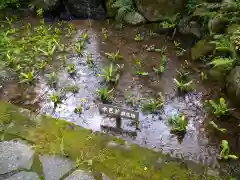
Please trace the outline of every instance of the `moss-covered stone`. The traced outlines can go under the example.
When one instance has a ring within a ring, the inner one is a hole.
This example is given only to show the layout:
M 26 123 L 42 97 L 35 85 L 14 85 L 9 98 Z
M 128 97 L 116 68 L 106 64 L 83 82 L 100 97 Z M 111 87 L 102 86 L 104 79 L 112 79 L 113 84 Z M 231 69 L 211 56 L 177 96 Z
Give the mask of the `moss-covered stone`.
M 117 148 L 108 147 L 107 142 L 116 140 L 116 138 L 106 135 L 93 133 L 92 131 L 79 127 L 73 124 L 59 119 L 55 119 L 47 116 L 39 116 L 36 118 L 30 118 L 30 113 L 23 112 L 16 107 L 10 104 L 4 102 L 0 102 L 0 118 L 2 125 L 2 132 L 7 129 L 7 133 L 14 134 L 27 140 L 35 144 L 35 151 L 36 155 L 43 154 L 53 154 L 65 156 L 73 160 L 79 159 L 84 163 L 78 164 L 80 168 L 97 172 L 102 172 L 113 179 L 124 180 L 128 180 L 133 179 L 142 180 L 150 179 L 154 180 L 175 179 L 188 180 L 186 179 L 197 180 L 202 178 L 182 166 L 176 161 L 165 163 L 162 165 L 160 170 L 155 168 L 157 159 L 161 158 L 164 159 L 164 155 L 145 148 L 140 147 L 136 145 L 132 145 L 131 149 L 127 151 L 121 148 Z M 42 167 L 36 165 L 39 160 L 35 160 L 34 168 L 41 172 Z M 215 177 L 213 178 L 209 177 L 206 179 L 218 179 Z M 91 164 L 83 162 L 88 162 L 91 160 Z

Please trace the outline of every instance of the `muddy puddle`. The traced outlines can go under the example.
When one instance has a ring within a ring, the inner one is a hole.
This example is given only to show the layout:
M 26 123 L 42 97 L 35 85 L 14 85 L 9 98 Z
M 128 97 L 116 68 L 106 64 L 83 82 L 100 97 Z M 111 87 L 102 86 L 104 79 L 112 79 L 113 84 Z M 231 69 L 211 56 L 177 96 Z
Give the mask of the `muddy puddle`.
M 233 133 L 227 134 L 223 137 L 219 137 L 207 126 L 202 122 L 210 120 L 204 107 L 204 102 L 211 92 L 211 88 L 200 83 L 198 72 L 193 74 L 195 90 L 184 95 L 178 95 L 176 86 L 173 81 L 178 69 L 184 64 L 188 57 L 180 58 L 176 56 L 173 44 L 167 37 L 159 35 L 152 37 L 148 36 L 149 29 L 145 27 L 124 27 L 121 31 L 113 26 L 115 25 L 109 25 L 105 22 L 83 21 L 75 21 L 77 32 L 73 40 L 80 38 L 82 32 L 87 29 L 90 38 L 85 50 L 85 54 L 82 58 L 74 54 L 68 54 L 67 63 L 75 63 L 76 75 L 72 78 L 65 69 L 59 67 L 54 70 L 58 76 L 58 81 L 56 89 L 50 87 L 47 82 L 46 78 L 43 76 L 36 86 L 26 89 L 19 89 L 16 83 L 7 84 L 2 88 L 1 97 L 3 99 L 9 100 L 43 114 L 49 114 L 55 117 L 64 119 L 86 128 L 92 129 L 94 131 L 107 131 L 117 136 L 123 137 L 131 142 L 159 151 L 170 154 L 172 156 L 190 160 L 217 168 L 220 166 L 217 159 L 221 138 L 225 138 L 233 145 L 232 149 L 235 153 L 239 153 L 240 146 L 236 129 Z M 119 134 L 111 129 L 102 129 L 101 125 L 111 127 L 115 127 L 115 120 L 99 114 L 98 107 L 99 101 L 96 90 L 104 85 L 103 78 L 96 75 L 101 72 L 101 68 L 110 64 L 104 53 L 109 52 L 115 52 L 119 50 L 123 59 L 116 62 L 124 65 L 118 84 L 114 87 L 114 97 L 111 104 L 124 108 L 140 112 L 140 130 L 136 130 L 134 123 L 130 120 L 122 119 L 122 128 L 126 133 Z M 158 114 L 144 114 L 138 105 L 131 106 L 128 102 L 128 96 L 143 98 L 153 97 L 160 92 L 164 95 L 165 101 L 163 108 Z M 168 118 L 173 115 L 184 113 L 189 121 L 187 128 L 187 132 L 182 139 L 171 133 L 171 128 L 168 123 Z M 160 64 L 162 55 L 161 53 L 146 51 L 146 46 L 154 45 L 159 48 L 166 46 L 167 65 L 164 73 L 160 76 L 153 73 L 152 68 Z M 76 85 L 80 88 L 78 93 L 74 94 L 70 92 L 66 93 L 62 103 L 55 107 L 50 99 L 51 93 L 57 92 L 70 85 Z M 150 74 L 147 76 L 139 76 L 135 75 L 135 58 L 141 59 L 143 64 L 143 70 Z M 92 68 L 88 67 L 86 60 L 86 54 L 91 54 L 96 65 Z M 74 109 L 81 104 L 84 98 L 86 101 L 83 106 L 83 113 L 80 115 L 74 113 Z M 133 39 L 138 31 L 145 37 L 143 41 L 137 42 Z M 103 39 L 102 28 L 106 28 L 109 36 L 107 40 Z M 23 95 L 28 90 L 28 100 L 17 101 L 17 99 L 22 99 Z M 14 101 L 10 97 L 14 95 L 15 97 Z M 133 132 L 131 137 L 127 132 Z M 231 131 L 232 127 L 230 125 L 228 131 Z

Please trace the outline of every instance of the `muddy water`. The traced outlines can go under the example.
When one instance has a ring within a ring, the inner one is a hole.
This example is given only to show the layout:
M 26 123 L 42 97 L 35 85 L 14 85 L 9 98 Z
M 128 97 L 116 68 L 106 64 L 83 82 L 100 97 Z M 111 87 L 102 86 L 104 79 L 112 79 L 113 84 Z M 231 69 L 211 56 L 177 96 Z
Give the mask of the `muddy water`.
M 172 42 L 164 36 L 157 35 L 153 38 L 148 36 L 148 27 L 126 27 L 122 30 L 118 30 L 113 25 L 109 25 L 105 22 L 81 21 L 75 21 L 74 23 L 77 27 L 77 32 L 73 40 L 79 39 L 83 31 L 87 29 L 90 37 L 89 42 L 85 50 L 85 54 L 91 54 L 96 65 L 94 68 L 88 68 L 86 61 L 86 56 L 80 57 L 75 54 L 68 55 L 68 63 L 74 63 L 76 68 L 76 76 L 70 77 L 65 68 L 58 68 L 54 70 L 58 75 L 59 78 L 56 90 L 49 87 L 46 78 L 42 77 L 39 82 L 35 87 L 31 87 L 28 93 L 28 101 L 21 101 L 17 103 L 35 110 L 41 113 L 51 114 L 52 116 L 61 118 L 94 131 L 107 131 L 101 128 L 101 124 L 111 127 L 115 127 L 115 120 L 99 114 L 98 109 L 98 105 L 100 102 L 97 97 L 96 90 L 104 84 L 102 78 L 97 76 L 101 69 L 109 64 L 109 60 L 104 55 L 105 52 L 114 52 L 119 50 L 123 58 L 118 64 L 124 64 L 124 68 L 118 84 L 114 87 L 114 95 L 113 104 L 128 109 L 140 111 L 140 130 L 136 131 L 136 136 L 130 136 L 126 133 L 119 134 L 113 131 L 108 132 L 117 136 L 121 136 L 130 141 L 149 148 L 171 154 L 173 156 L 191 160 L 218 168 L 217 155 L 219 152 L 219 143 L 221 139 L 208 128 L 203 122 L 209 120 L 209 118 L 203 106 L 205 97 L 209 96 L 210 88 L 199 83 L 199 73 L 193 74 L 195 91 L 179 96 L 172 79 L 176 76 L 176 70 L 180 68 L 185 59 L 176 57 Z M 126 97 L 129 95 L 142 98 L 153 97 L 161 91 L 165 98 L 165 103 L 163 109 L 156 115 L 145 115 L 137 105 L 133 107 L 126 103 Z M 178 113 L 184 113 L 189 121 L 186 135 L 181 139 L 171 133 L 171 129 L 168 123 L 168 117 Z M 160 48 L 163 46 L 167 46 L 166 54 L 168 59 L 166 70 L 160 77 L 152 72 L 153 66 L 158 66 L 161 61 L 161 53 L 149 52 L 145 51 L 145 46 L 154 45 Z M 50 96 L 53 92 L 62 90 L 62 88 L 74 84 L 78 85 L 81 88 L 78 94 L 67 93 L 62 102 L 56 109 L 50 100 Z M 13 94 L 18 95 L 15 99 L 21 98 L 23 94 L 15 84 L 7 84 L 2 90 L 1 99 L 8 99 Z M 143 70 L 150 73 L 148 77 L 140 77 L 135 75 L 135 58 L 141 59 L 143 64 Z M 123 118 L 122 127 L 125 132 L 129 132 L 135 131 L 135 125 L 129 120 Z M 84 110 L 81 115 L 75 114 L 74 109 L 81 104 L 84 97 L 87 101 L 84 105 Z M 144 41 L 136 42 L 134 38 L 137 32 L 142 32 L 145 38 Z M 103 27 L 108 30 L 109 38 L 105 41 L 101 32 Z M 236 142 L 236 134 L 232 136 L 223 136 L 231 142 Z M 239 152 L 239 145 L 233 143 L 235 153 Z

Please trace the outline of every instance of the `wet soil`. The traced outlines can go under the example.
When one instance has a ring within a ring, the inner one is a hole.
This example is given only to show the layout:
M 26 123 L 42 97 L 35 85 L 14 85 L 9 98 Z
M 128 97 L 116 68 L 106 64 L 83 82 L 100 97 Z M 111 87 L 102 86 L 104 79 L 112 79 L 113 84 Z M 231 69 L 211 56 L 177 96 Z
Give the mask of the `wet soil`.
M 115 52 L 119 50 L 123 59 L 116 62 L 124 65 L 119 81 L 114 88 L 114 97 L 111 104 L 124 108 L 140 112 L 140 130 L 136 130 L 134 124 L 131 120 L 123 119 L 122 124 L 122 129 L 126 132 L 135 132 L 134 136 L 130 136 L 126 133 L 118 133 L 114 131 L 108 131 L 116 136 L 120 136 L 134 143 L 159 151 L 170 154 L 172 156 L 194 161 L 200 163 L 208 165 L 215 168 L 219 168 L 218 156 L 220 147 L 220 143 L 222 139 L 228 139 L 232 152 L 236 154 L 240 153 L 239 123 L 239 121 L 231 117 L 227 120 L 218 122 L 218 125 L 227 129 L 229 132 L 223 135 L 215 132 L 213 128 L 208 125 L 209 120 L 212 120 L 212 116 L 208 114 L 205 105 L 205 100 L 217 98 L 221 94 L 217 87 L 213 82 L 203 84 L 200 79 L 200 71 L 196 70 L 195 62 L 191 62 L 191 59 L 187 55 L 183 57 L 177 57 L 174 48 L 173 42 L 163 35 L 156 35 L 153 37 L 148 36 L 149 27 L 125 27 L 121 30 L 117 29 L 114 24 L 108 24 L 107 22 L 83 21 L 73 21 L 77 28 L 77 32 L 73 40 L 80 38 L 82 32 L 87 30 L 90 38 L 85 50 L 85 54 L 91 54 L 95 63 L 95 68 L 89 68 L 86 62 L 86 56 L 80 57 L 75 54 L 68 54 L 67 63 L 74 63 L 76 68 L 76 75 L 72 78 L 64 68 L 58 67 L 53 70 L 58 74 L 58 82 L 55 89 L 50 87 L 44 75 L 35 86 L 28 87 L 24 87 L 15 82 L 5 83 L 1 90 L 1 99 L 7 100 L 26 108 L 30 109 L 42 114 L 49 114 L 54 117 L 61 118 L 94 131 L 106 131 L 101 126 L 114 127 L 109 130 L 114 129 L 115 124 L 115 120 L 100 114 L 98 108 L 99 100 L 95 91 L 104 85 L 103 79 L 96 75 L 101 72 L 101 68 L 108 66 L 110 62 L 105 55 L 106 52 Z M 165 102 L 161 111 L 156 114 L 146 114 L 142 112 L 140 107 L 136 103 L 133 107 L 127 102 L 129 95 L 134 97 L 145 98 L 155 97 L 161 91 L 165 98 Z M 177 70 L 186 63 L 186 59 L 190 64 L 188 69 L 191 73 L 194 83 L 194 91 L 188 93 L 183 95 L 178 94 L 176 85 L 174 84 L 173 79 L 177 74 Z M 171 128 L 168 123 L 168 118 L 177 113 L 180 114 L 184 113 L 188 121 L 187 133 L 181 139 L 176 135 L 171 133 Z M 55 107 L 49 98 L 52 93 L 72 84 L 78 85 L 80 89 L 78 93 L 66 93 L 62 103 Z M 161 62 L 162 53 L 146 51 L 146 46 L 154 45 L 159 48 L 166 46 L 167 65 L 165 72 L 161 75 L 156 75 L 152 70 L 153 66 L 158 66 Z M 143 64 L 143 70 L 150 74 L 147 76 L 136 76 L 135 59 L 137 58 L 141 59 Z M 83 113 L 80 115 L 74 113 L 74 109 L 81 104 L 84 97 L 88 101 L 84 104 Z M 144 40 L 139 42 L 135 41 L 134 38 L 139 31 L 144 35 Z M 108 39 L 105 40 L 102 33 L 102 27 L 108 30 Z

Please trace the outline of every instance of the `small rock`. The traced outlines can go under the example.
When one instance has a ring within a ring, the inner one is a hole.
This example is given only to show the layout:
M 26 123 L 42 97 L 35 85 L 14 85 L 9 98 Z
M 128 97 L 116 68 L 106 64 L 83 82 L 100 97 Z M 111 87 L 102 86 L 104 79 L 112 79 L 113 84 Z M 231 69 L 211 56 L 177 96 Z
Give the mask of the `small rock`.
M 210 167 L 207 171 L 207 175 L 209 176 L 218 177 L 219 175 L 219 171 L 218 171 L 215 169 L 210 169 Z
M 20 141 L 2 141 L 4 142 L 0 142 L 0 174 L 4 174 L 9 172 L 12 171 L 16 170 L 20 168 L 30 169 L 31 166 L 33 161 L 33 156 L 34 152 L 31 148 L 31 146 L 29 146 Z
M 93 176 L 86 172 L 81 170 L 75 170 L 71 175 L 64 179 L 67 180 L 95 180 L 95 178 Z
M 214 51 L 215 47 L 215 45 L 211 44 L 207 41 L 205 40 L 201 40 L 197 42 L 191 50 L 191 55 L 193 60 L 196 60 L 200 58 L 210 54 Z
M 39 177 L 37 173 L 33 172 L 28 172 L 22 171 L 4 180 L 39 180 Z
M 124 16 L 124 21 L 129 24 L 133 25 L 137 25 L 142 24 L 146 22 L 145 18 L 140 14 L 137 12 L 129 12 L 125 15 L 127 16 Z
M 51 156 L 45 155 L 43 156 L 39 156 L 39 160 L 40 160 L 43 166 L 43 170 L 44 174 L 46 180 L 58 180 L 64 175 L 69 172 L 73 167 L 74 169 L 74 162 L 73 162 L 66 158 L 55 156 Z

